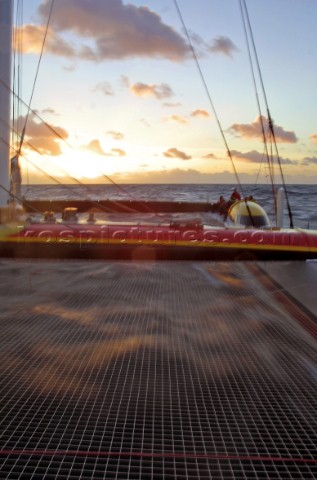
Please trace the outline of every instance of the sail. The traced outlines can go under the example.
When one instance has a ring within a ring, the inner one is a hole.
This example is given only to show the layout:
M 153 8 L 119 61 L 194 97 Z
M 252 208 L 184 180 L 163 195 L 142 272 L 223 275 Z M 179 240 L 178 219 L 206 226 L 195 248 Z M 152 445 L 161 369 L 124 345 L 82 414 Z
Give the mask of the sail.
M 11 194 L 15 197 L 20 198 L 21 194 L 21 183 L 22 181 L 21 170 L 18 157 L 16 154 L 15 156 L 11 158 L 10 162 L 11 168 L 11 181 L 10 190 Z

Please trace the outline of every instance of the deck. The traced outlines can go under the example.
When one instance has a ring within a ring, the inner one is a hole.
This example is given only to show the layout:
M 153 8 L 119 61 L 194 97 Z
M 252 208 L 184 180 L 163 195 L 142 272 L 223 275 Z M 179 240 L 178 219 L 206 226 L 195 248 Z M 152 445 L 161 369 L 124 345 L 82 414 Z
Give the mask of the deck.
M 257 263 L 167 262 L 160 263 L 53 261 L 20 261 L 2 259 L 0 279 L 1 304 L 0 393 L 1 420 L 0 477 L 8 479 L 241 479 L 317 479 L 317 440 L 317 326 L 315 314 L 308 309 L 300 309 L 300 300 L 289 295 L 281 300 L 278 294 L 284 289 Z

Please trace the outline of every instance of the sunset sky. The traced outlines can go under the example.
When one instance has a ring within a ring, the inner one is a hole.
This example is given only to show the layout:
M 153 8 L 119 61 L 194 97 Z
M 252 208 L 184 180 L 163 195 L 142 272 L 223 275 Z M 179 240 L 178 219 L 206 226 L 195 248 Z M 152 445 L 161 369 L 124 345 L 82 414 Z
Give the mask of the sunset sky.
M 32 113 L 28 117 L 26 140 L 21 161 L 23 169 L 23 182 L 52 183 L 51 179 L 35 168 L 35 164 L 50 175 L 66 182 L 71 181 L 68 175 L 90 183 L 106 182 L 105 175 L 120 183 L 235 183 L 235 178 L 215 116 L 190 48 L 173 0 L 55 0 L 43 56 L 31 105 L 40 117 Z M 313 0 L 246 0 L 270 111 L 274 122 L 277 144 L 287 183 L 317 183 L 317 32 L 316 28 L 317 2 Z M 178 0 L 178 4 L 193 45 L 206 84 L 242 183 L 265 183 L 269 182 L 257 105 L 238 0 Z M 52 0 L 26 0 L 24 4 L 23 23 L 16 27 L 23 32 L 22 85 L 21 95 L 25 103 L 29 102 Z M 260 83 L 257 84 L 262 116 L 267 116 Z M 53 127 L 65 141 L 53 134 L 40 118 Z M 20 110 L 21 118 L 26 115 L 26 108 Z

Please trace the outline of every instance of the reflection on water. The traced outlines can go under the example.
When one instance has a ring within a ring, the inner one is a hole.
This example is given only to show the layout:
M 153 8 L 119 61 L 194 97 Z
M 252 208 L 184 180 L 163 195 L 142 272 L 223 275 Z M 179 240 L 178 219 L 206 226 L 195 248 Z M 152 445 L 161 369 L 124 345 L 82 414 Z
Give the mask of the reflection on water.
M 1 318 L 2 342 L 0 366 L 4 433 L 2 447 L 36 448 L 87 449 L 185 452 L 218 452 L 230 454 L 284 454 L 284 448 L 297 448 L 298 454 L 304 454 L 306 440 L 312 430 L 312 412 L 313 384 L 306 365 L 313 365 L 316 351 L 308 336 L 273 300 L 262 288 L 245 264 L 136 263 L 18 262 L 2 262 L 1 288 L 3 292 Z M 190 478 L 210 473 L 211 464 L 197 464 Z M 20 415 L 22 428 L 12 433 L 10 426 L 13 418 Z M 283 443 L 275 446 L 273 436 L 279 434 Z M 297 355 L 306 361 L 305 367 L 297 363 Z

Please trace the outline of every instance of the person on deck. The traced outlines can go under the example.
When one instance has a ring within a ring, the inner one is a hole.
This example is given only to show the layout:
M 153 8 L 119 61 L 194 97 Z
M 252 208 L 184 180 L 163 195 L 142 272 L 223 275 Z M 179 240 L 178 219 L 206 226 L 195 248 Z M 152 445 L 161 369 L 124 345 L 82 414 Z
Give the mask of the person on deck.
M 246 197 L 247 202 L 248 201 L 251 201 L 256 203 L 256 201 L 252 195 L 250 195 Z
M 218 203 L 217 201 L 217 205 L 220 207 L 223 206 L 226 202 L 226 201 L 222 195 L 219 197 Z
M 227 203 L 223 196 L 221 195 L 217 203 L 217 207 L 220 214 L 225 214 L 226 210 L 226 207 Z
M 240 200 L 241 200 L 241 197 L 239 193 L 236 188 L 235 188 L 232 193 L 230 199 L 233 202 Z

